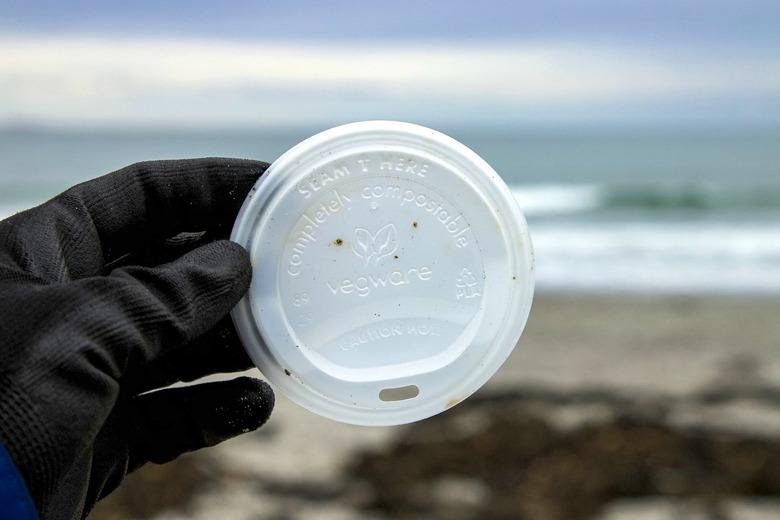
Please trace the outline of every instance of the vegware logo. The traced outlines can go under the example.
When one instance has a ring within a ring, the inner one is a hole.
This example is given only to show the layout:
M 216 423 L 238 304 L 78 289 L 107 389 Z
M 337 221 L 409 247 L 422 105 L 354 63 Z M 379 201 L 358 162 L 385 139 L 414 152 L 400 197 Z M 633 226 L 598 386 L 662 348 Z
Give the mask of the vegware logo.
M 422 266 L 401 270 L 395 270 L 361 276 L 339 280 L 332 280 L 326 281 L 327 287 L 334 296 L 341 294 L 346 295 L 355 294 L 361 297 L 365 297 L 371 294 L 376 290 L 407 286 L 418 281 L 425 282 L 430 281 L 433 275 L 433 271 L 427 266 Z
M 397 232 L 395 225 L 391 223 L 380 228 L 376 233 L 372 233 L 364 228 L 356 228 L 354 235 L 355 239 L 352 246 L 353 253 L 364 261 L 364 267 L 371 265 L 378 265 L 380 260 L 392 254 L 398 249 Z
M 405 269 L 391 269 L 350 278 L 326 281 L 326 285 L 333 295 L 341 294 L 346 295 L 354 294 L 361 297 L 366 297 L 376 290 L 406 286 L 418 281 L 427 282 L 432 278 L 433 272 L 427 265 Z M 364 228 L 359 227 L 355 229 L 352 252 L 363 261 L 364 268 L 375 267 L 379 266 L 381 260 L 396 252 L 398 248 L 398 234 L 396 226 L 391 223 L 380 228 L 374 233 Z

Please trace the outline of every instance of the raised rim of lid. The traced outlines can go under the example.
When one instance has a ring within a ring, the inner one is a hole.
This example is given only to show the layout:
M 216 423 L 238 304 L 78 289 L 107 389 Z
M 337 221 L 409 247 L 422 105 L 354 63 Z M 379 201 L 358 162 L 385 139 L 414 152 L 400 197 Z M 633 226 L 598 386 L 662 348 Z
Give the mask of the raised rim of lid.
M 298 144 L 278 158 L 258 181 L 247 197 L 236 219 L 231 238 L 253 253 L 258 236 L 257 230 L 271 217 L 294 221 L 296 216 L 279 210 L 279 205 L 286 193 L 308 173 L 305 166 L 311 159 L 337 147 L 355 147 L 376 146 L 378 150 L 389 142 L 440 157 L 463 174 L 482 198 L 490 204 L 500 232 L 507 244 L 508 261 L 517 275 L 517 285 L 508 291 L 507 301 L 501 307 L 504 313 L 491 340 L 491 347 L 466 377 L 453 383 L 453 398 L 448 400 L 416 397 L 397 407 L 358 407 L 325 395 L 306 381 L 312 377 L 312 367 L 283 366 L 279 361 L 279 354 L 285 349 L 295 348 L 287 337 L 269 332 L 262 320 L 284 317 L 283 311 L 270 311 L 264 316 L 251 304 L 252 289 L 231 312 L 237 331 L 248 353 L 265 377 L 293 401 L 313 412 L 343 422 L 362 425 L 392 425 L 416 421 L 439 413 L 464 399 L 482 386 L 500 367 L 514 348 L 526 324 L 534 292 L 534 266 L 533 251 L 525 220 L 510 190 L 493 169 L 478 155 L 461 143 L 439 132 L 417 125 L 393 121 L 366 121 L 347 124 L 326 130 Z M 253 258 L 254 270 L 263 269 L 258 260 Z M 265 255 L 282 255 L 281 251 L 263 251 Z M 278 288 L 264 288 L 275 294 Z

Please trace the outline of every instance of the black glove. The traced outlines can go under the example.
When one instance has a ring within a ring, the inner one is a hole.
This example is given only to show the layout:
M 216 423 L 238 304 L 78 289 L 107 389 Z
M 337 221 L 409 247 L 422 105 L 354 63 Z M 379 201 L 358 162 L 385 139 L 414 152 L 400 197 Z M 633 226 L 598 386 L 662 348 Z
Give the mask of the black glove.
M 97 500 L 114 490 L 127 473 L 150 461 L 163 464 L 183 453 L 213 444 L 263 425 L 273 408 L 274 396 L 267 384 L 250 378 L 143 393 L 181 381 L 191 381 L 207 374 L 242 370 L 251 366 L 227 314 L 249 287 L 251 269 L 247 251 L 226 239 L 241 203 L 267 164 L 245 160 L 206 159 L 139 163 L 71 189 L 40 206 L 0 222 L 0 438 L 24 478 L 42 519 L 85 517 Z

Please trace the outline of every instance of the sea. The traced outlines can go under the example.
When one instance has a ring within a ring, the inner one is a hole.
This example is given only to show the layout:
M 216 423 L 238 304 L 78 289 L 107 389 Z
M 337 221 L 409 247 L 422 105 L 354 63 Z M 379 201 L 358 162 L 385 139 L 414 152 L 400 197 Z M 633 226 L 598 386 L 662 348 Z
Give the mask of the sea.
M 536 254 L 537 291 L 564 293 L 729 294 L 780 295 L 780 128 L 592 127 L 572 128 L 482 127 L 440 128 L 473 149 L 491 164 L 510 187 L 527 218 Z M 287 149 L 323 128 L 245 129 L 51 129 L 23 126 L 0 129 L 0 219 L 42 202 L 70 186 L 140 160 L 214 156 L 253 158 L 271 162 Z

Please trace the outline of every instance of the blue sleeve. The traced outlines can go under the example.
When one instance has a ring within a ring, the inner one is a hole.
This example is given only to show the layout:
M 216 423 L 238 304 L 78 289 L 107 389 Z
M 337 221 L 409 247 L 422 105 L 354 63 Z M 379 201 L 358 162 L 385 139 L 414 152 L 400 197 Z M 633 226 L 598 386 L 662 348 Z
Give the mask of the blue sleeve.
M 0 520 L 36 520 L 38 517 L 34 505 L 22 478 L 2 444 L 0 444 Z

